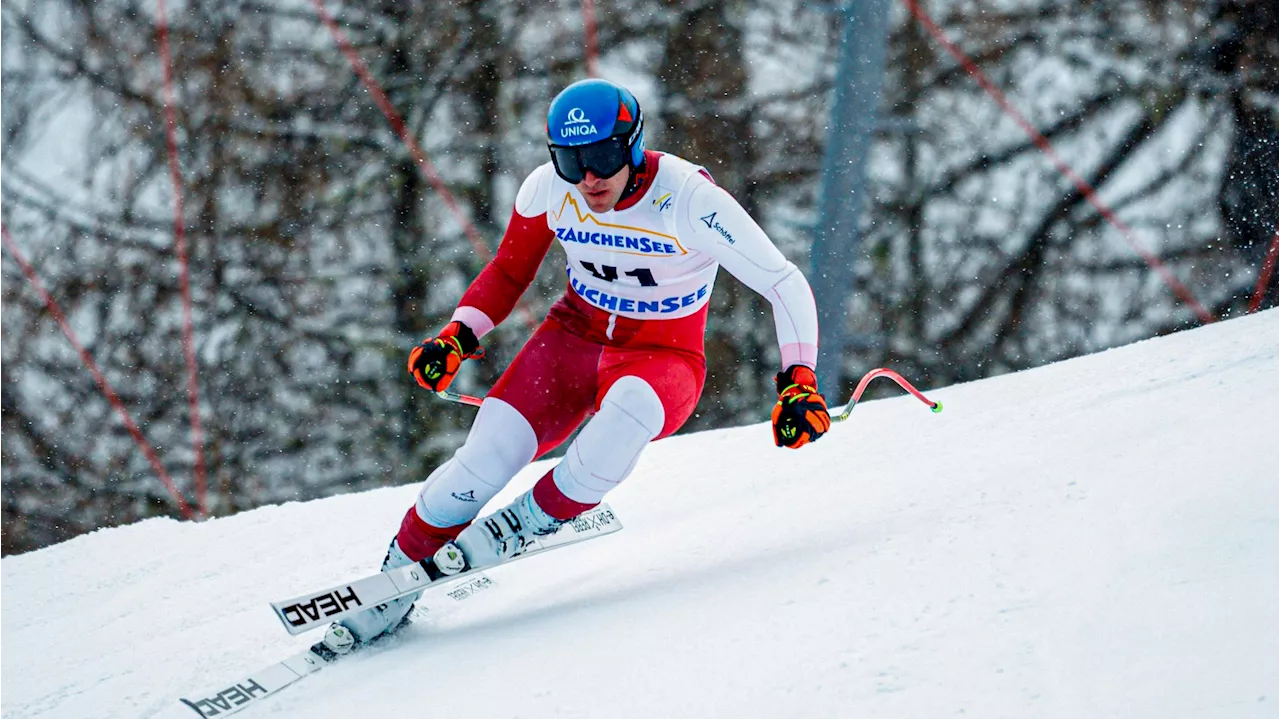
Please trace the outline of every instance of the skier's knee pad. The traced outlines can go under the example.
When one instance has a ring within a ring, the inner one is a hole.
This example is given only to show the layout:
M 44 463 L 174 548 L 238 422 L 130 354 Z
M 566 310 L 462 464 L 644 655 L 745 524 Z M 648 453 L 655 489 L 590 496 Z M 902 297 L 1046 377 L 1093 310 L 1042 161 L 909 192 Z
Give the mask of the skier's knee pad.
M 497 398 L 489 398 L 483 402 L 464 445 L 456 451 L 453 457 L 434 471 L 424 484 L 417 500 L 417 512 L 425 522 L 438 527 L 453 527 L 473 520 L 483 506 L 535 457 L 537 449 L 537 438 L 529 422 L 511 405 Z
M 631 375 L 618 379 L 604 396 L 600 409 L 574 440 L 564 459 L 554 470 L 555 484 L 568 499 L 584 504 L 596 504 L 609 491 L 629 475 L 645 446 L 661 432 L 665 421 L 665 411 L 658 395 L 645 380 Z
M 483 402 L 470 430 L 467 441 L 454 455 L 483 481 L 501 488 L 521 469 L 532 461 L 537 449 L 537 440 L 534 430 L 526 418 L 511 405 L 501 399 L 491 398 Z

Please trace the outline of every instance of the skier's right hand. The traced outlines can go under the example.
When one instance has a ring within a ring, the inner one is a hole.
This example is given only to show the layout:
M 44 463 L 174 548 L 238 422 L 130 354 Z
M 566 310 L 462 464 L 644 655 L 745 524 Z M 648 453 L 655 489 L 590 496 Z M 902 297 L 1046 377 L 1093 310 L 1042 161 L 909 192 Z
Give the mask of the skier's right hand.
M 427 339 L 411 351 L 408 362 L 408 370 L 421 387 L 434 391 L 443 391 L 449 386 L 456 375 L 463 360 L 483 357 L 483 351 L 473 331 L 466 325 L 458 321 L 451 321 L 437 337 Z

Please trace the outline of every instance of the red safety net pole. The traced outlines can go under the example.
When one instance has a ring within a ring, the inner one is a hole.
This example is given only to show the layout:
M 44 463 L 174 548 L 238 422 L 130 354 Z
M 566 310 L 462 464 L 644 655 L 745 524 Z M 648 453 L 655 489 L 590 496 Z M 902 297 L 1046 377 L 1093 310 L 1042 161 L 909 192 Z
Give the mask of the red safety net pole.
M 339 47 L 399 138 L 408 148 L 423 174 L 458 221 L 478 257 L 484 262 L 488 262 L 492 256 L 479 233 L 465 214 L 433 164 L 408 130 L 407 126 L 380 85 L 360 57 L 356 49 L 324 6 L 323 0 L 312 0 L 317 13 L 332 35 Z M 537 327 L 537 320 L 522 301 L 518 306 L 531 329 Z
M 195 353 L 190 275 L 183 206 L 183 185 L 178 153 L 176 112 L 173 85 L 172 66 L 165 0 L 157 0 L 157 33 L 163 68 L 163 88 L 166 141 L 174 199 L 173 207 L 175 248 L 179 269 L 179 281 L 183 312 L 183 348 L 187 372 L 187 388 L 192 442 L 194 453 L 195 492 L 199 515 L 208 515 L 207 486 L 203 434 L 199 405 L 198 367 Z
M 1260 272 L 1259 277 L 1249 309 L 1250 313 L 1258 311 L 1265 296 L 1268 285 L 1277 264 L 1277 255 L 1280 248 L 1280 226 L 1278 226 Z
M 1133 230 L 1119 219 L 1112 210 L 1099 199 L 1095 190 L 1061 158 L 1051 144 L 1008 100 L 989 78 L 977 67 L 976 63 L 945 37 L 941 29 L 923 9 L 916 0 L 903 0 L 908 9 L 936 40 L 952 55 L 992 98 L 1008 116 L 1013 119 L 1044 154 L 1049 157 L 1058 170 L 1071 181 L 1093 207 L 1111 224 L 1119 230 L 1128 244 L 1163 280 L 1177 297 L 1194 310 L 1203 323 L 1214 323 L 1217 319 L 1199 302 L 1191 292 L 1158 257 L 1144 248 L 1135 240 Z
M 585 43 L 585 50 L 586 54 L 585 61 L 586 71 L 589 77 L 598 77 L 598 60 L 597 33 L 594 0 L 582 0 L 581 7 L 584 21 Z
M 82 346 L 56 302 L 46 290 L 33 269 L 16 245 L 6 226 L 0 225 L 4 243 L 36 292 L 40 297 L 85 366 L 89 370 L 100 390 L 121 417 L 128 431 L 153 468 L 157 476 L 168 491 L 183 518 L 193 519 L 191 506 L 186 502 L 160 461 L 155 451 L 142 434 L 121 400 L 96 364 L 91 354 Z

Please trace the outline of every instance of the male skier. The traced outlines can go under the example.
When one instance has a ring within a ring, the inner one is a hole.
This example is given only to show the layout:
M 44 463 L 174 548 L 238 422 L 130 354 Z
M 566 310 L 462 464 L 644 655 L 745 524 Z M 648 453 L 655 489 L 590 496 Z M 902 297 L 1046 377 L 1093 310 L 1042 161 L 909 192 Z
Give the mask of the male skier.
M 547 129 L 551 161 L 532 171 L 519 190 L 511 219 L 496 256 L 467 289 L 446 328 L 411 351 L 407 367 L 420 386 L 434 391 L 448 388 L 463 360 L 477 356 L 480 338 L 505 319 L 532 280 L 552 241 L 559 240 L 567 255 L 568 289 L 482 402 L 465 444 L 427 478 L 414 505 L 409 508 L 382 564 L 384 570 L 432 557 L 446 574 L 497 564 L 519 552 L 528 536 L 544 535 L 593 506 L 629 475 L 647 443 L 675 432 L 691 416 L 705 379 L 704 336 L 709 296 L 720 265 L 771 302 L 784 371 L 776 377 L 779 398 L 772 414 L 775 444 L 795 449 L 821 437 L 831 426 L 826 403 L 816 389 L 817 319 L 812 292 L 802 273 L 779 252 L 759 226 L 700 166 L 644 147 L 642 114 L 633 93 L 613 83 L 593 79 L 570 84 L 549 105 Z M 417 595 L 367 610 L 331 626 L 324 643 L 339 654 L 399 627 Z M 512 504 L 473 524 L 479 510 L 527 464 L 562 443 L 589 416 L 561 461 Z

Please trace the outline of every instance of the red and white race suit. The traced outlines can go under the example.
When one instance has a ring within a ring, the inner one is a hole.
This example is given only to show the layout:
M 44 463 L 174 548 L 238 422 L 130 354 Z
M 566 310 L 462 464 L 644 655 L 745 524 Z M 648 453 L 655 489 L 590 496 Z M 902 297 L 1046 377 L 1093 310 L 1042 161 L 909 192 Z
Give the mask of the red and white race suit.
M 813 295 L 802 273 L 784 257 L 746 211 L 701 168 L 673 155 L 647 151 L 638 189 L 609 212 L 593 213 L 577 189 L 557 176 L 550 162 L 534 170 L 520 188 L 512 217 L 497 254 L 465 292 L 453 317 L 482 336 L 507 317 L 534 277 L 553 240 L 559 240 L 567 256 L 568 289 L 487 396 L 463 446 L 425 481 L 414 509 L 407 514 L 399 536 L 401 547 L 414 559 L 422 558 L 476 517 L 480 509 L 527 463 L 562 443 L 590 414 L 591 418 L 554 469 L 535 485 L 534 498 L 542 509 L 556 518 L 569 518 L 594 505 L 629 474 L 647 443 L 676 431 L 690 416 L 702 391 L 705 374 L 703 347 L 707 306 L 720 266 L 771 302 L 783 366 L 816 364 L 818 327 Z

